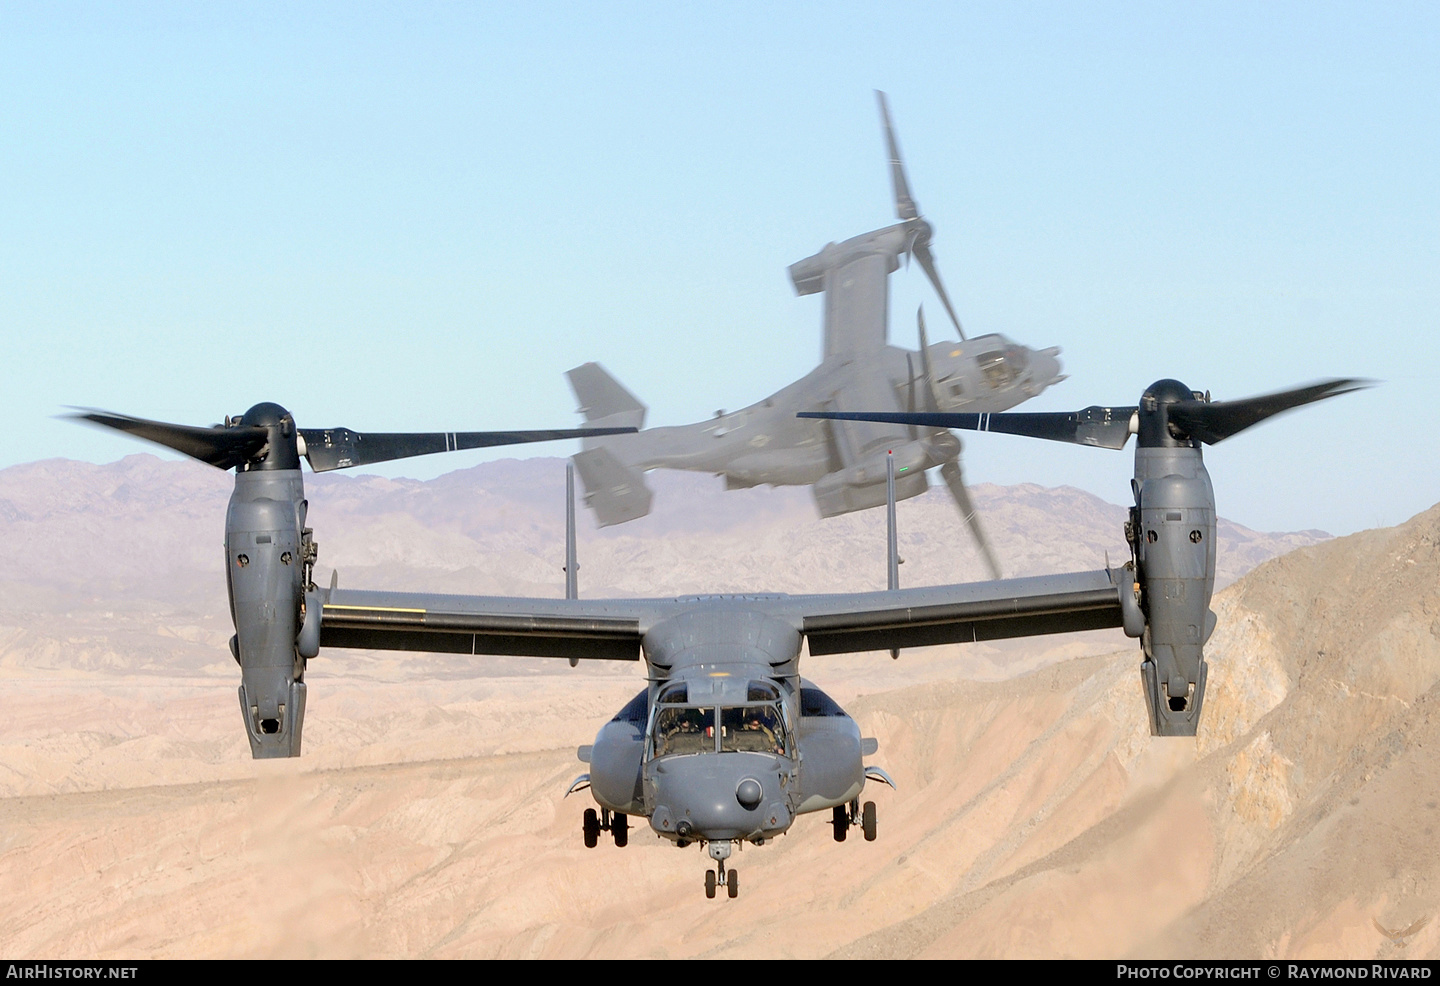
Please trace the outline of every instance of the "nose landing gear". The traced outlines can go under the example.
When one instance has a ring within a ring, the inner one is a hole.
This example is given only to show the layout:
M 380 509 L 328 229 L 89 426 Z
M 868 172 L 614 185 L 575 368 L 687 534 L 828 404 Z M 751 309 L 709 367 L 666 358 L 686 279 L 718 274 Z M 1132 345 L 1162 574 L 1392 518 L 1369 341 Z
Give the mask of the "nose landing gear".
M 593 808 L 585 810 L 582 823 L 584 843 L 587 848 L 595 848 L 598 843 L 600 831 L 607 831 L 611 833 L 616 846 L 622 848 L 628 845 L 628 816 L 618 812 L 613 813 L 608 809 L 602 808 L 599 814 Z
M 738 896 L 738 874 L 732 869 L 727 872 L 725 862 L 731 852 L 731 844 L 727 842 L 709 842 L 708 847 L 711 857 L 717 861 L 717 868 L 706 872 L 705 881 L 705 890 L 708 900 L 716 897 L 717 886 L 725 886 L 729 898 L 733 899 Z
M 845 841 L 848 830 L 851 826 L 860 825 L 866 841 L 875 841 L 877 833 L 876 805 L 872 800 L 864 803 L 863 810 L 857 798 L 846 806 L 834 806 L 832 813 L 832 823 L 835 842 Z

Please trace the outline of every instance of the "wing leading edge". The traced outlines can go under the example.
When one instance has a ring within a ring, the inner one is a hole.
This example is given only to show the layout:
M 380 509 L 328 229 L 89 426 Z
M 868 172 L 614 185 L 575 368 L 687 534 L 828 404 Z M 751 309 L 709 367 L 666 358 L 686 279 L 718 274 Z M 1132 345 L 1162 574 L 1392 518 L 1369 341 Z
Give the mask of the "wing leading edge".
M 642 615 L 624 602 L 483 597 L 339 590 L 331 590 L 322 610 L 320 646 L 329 647 L 488 655 L 501 655 L 639 661 Z
M 786 602 L 799 605 L 799 627 L 806 636 L 811 656 L 904 648 L 1122 627 L 1121 591 L 1128 591 L 1133 583 L 1127 570 L 1100 570 L 1089 572 L 881 592 L 828 596 L 792 597 Z

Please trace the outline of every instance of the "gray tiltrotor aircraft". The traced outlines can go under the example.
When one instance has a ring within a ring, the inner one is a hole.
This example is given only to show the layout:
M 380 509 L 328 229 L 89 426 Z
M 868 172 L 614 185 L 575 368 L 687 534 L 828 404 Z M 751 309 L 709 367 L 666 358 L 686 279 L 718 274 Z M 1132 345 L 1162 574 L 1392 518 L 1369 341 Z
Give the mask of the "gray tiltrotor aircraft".
M 926 469 L 938 466 L 994 577 L 1000 574 L 962 480 L 959 438 L 943 428 L 797 420 L 795 412 L 811 408 L 850 411 L 865 409 L 997 412 L 1011 408 L 1062 379 L 1057 348 L 1033 351 L 996 334 L 967 339 L 940 279 L 931 248 L 932 231 L 912 197 L 883 95 L 877 93 L 887 142 L 898 223 L 833 244 L 788 268 L 798 294 L 824 293 L 824 342 L 822 363 L 804 377 L 752 406 L 691 425 L 647 429 L 634 436 L 587 441 L 574 460 L 585 488 L 585 498 L 602 526 L 622 523 L 648 514 L 652 500 L 642 474 L 655 467 L 710 472 L 723 476 L 731 490 L 759 485 L 811 485 L 820 514 L 827 517 L 884 504 L 887 453 L 893 452 L 897 473 L 897 498 L 906 499 L 927 490 Z M 921 326 L 919 353 L 887 345 L 888 279 L 902 258 L 913 256 L 928 277 L 962 340 L 929 345 Z M 588 424 L 643 426 L 647 408 L 596 363 L 586 363 L 567 374 Z
M 1135 502 L 1124 530 L 1132 554 L 1133 592 L 1120 593 L 1126 634 L 1140 638 L 1144 657 L 1140 670 L 1154 735 L 1195 736 L 1208 671 L 1202 648 L 1214 629 L 1216 617 L 1209 609 L 1215 577 L 1215 505 L 1211 481 L 1204 465 L 1201 444 L 1215 444 L 1277 413 L 1367 386 L 1362 380 L 1335 379 L 1284 392 L 1235 401 L 1211 402 L 1208 393 L 1193 392 L 1177 380 L 1165 379 L 1150 385 L 1137 406 L 1108 407 L 1092 406 L 1078 412 L 987 414 L 858 412 L 848 418 L 995 432 L 1115 449 L 1122 449 L 1131 434 L 1138 435 L 1132 488 Z M 806 417 L 835 418 L 836 412 L 804 412 Z
M 864 762 L 878 747 L 832 699 L 798 672 L 802 642 L 812 657 L 1123 626 L 1145 643 L 1144 676 L 1155 734 L 1194 735 L 1206 681 L 1201 649 L 1215 622 L 1207 608 L 1214 575 L 1214 509 L 1197 442 L 1215 442 L 1283 409 L 1354 389 L 1355 382 L 1339 381 L 1252 401 L 1206 404 L 1173 380 L 1147 390 L 1138 408 L 1091 408 L 1077 415 L 964 416 L 941 427 L 978 427 L 1119 447 L 1137 429 L 1137 507 L 1128 526 L 1136 558 L 1124 568 L 900 590 L 894 529 L 895 460 L 885 459 L 890 522 L 887 591 L 802 595 L 752 593 L 645 599 L 582 600 L 577 592 L 573 490 L 567 478 L 566 598 L 487 597 L 351 590 L 317 587 L 310 578 L 317 553 L 306 518 L 300 456 L 325 468 L 502 441 L 483 435 L 389 436 L 298 429 L 282 407 L 263 403 L 221 429 L 185 428 L 95 411 L 82 417 L 169 446 L 218 467 L 238 470 L 226 526 L 226 561 L 243 722 L 255 758 L 299 756 L 305 702 L 304 667 L 325 647 L 559 658 L 646 661 L 646 685 L 578 753 L 589 766 L 566 793 L 588 788 L 598 807 L 585 810 L 582 828 L 585 845 L 595 847 L 603 830 L 625 847 L 631 815 L 646 818 L 653 832 L 679 846 L 705 844 L 717 868 L 706 871 L 706 895 L 738 893 L 737 874 L 725 865 L 736 846 L 762 844 L 787 832 L 800 814 L 829 810 L 837 842 L 858 825 L 868 841 L 876 837 L 875 805 L 859 800 L 868 780 L 890 783 L 882 768 Z

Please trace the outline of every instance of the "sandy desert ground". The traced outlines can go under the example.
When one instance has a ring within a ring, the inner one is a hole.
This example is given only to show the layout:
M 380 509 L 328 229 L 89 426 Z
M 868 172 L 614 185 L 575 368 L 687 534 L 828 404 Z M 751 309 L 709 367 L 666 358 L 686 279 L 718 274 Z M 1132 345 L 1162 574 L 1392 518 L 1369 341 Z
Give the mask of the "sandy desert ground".
M 573 750 L 642 685 L 640 669 L 496 659 L 480 667 L 452 658 L 344 653 L 312 661 L 303 759 L 251 762 L 239 725 L 218 548 L 227 477 L 203 468 L 136 455 L 106 468 L 57 461 L 0 471 L 0 952 L 14 956 L 871 957 L 1436 957 L 1440 922 L 1427 923 L 1401 945 L 1381 934 L 1433 916 L 1440 900 L 1434 828 L 1440 823 L 1435 706 L 1440 667 L 1440 507 L 1401 526 L 1329 541 L 1317 532 L 1268 536 L 1229 526 L 1220 545 L 1229 578 L 1276 554 L 1220 593 L 1204 727 L 1197 740 L 1151 739 L 1145 726 L 1134 645 L 1115 634 L 1076 635 L 1026 644 L 808 660 L 803 667 L 859 720 L 900 789 L 878 791 L 880 839 L 834 844 L 824 817 L 806 816 L 780 841 L 739 854 L 740 899 L 704 899 L 704 855 L 637 834 L 628 848 L 583 849 L 578 828 L 585 797 L 561 795 L 583 767 Z M 349 478 L 311 483 L 312 522 L 344 585 L 557 594 L 560 513 L 533 492 L 562 482 L 553 459 L 469 469 L 428 483 Z M 883 576 L 883 514 L 815 521 L 805 500 L 780 491 L 726 494 L 682 476 L 696 522 L 663 506 L 639 525 L 582 533 L 582 588 L 593 595 L 767 587 L 789 591 L 873 587 Z M 1094 566 L 1105 550 L 1120 559 L 1119 509 L 1076 491 L 980 487 L 975 494 L 1011 572 Z M 980 575 L 941 498 L 902 503 L 906 583 L 962 580 Z

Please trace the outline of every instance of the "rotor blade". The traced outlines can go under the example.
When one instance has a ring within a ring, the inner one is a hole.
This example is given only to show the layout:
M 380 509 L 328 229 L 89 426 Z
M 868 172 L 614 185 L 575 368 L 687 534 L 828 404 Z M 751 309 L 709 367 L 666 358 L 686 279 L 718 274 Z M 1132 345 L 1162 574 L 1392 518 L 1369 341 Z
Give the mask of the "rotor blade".
M 1181 401 L 1168 406 L 1167 419 L 1172 429 L 1207 444 L 1216 444 L 1276 414 L 1321 400 L 1363 389 L 1371 385 L 1370 381 L 1346 378 L 1328 380 L 1286 391 L 1239 400 L 1207 403 L 1199 400 Z
M 1091 406 L 1078 412 L 1033 413 L 1023 412 L 981 414 L 973 413 L 813 412 L 799 412 L 798 416 L 805 417 L 863 420 L 1002 433 L 1104 448 L 1122 449 L 1131 433 L 1131 420 L 1137 410 L 1136 406 L 1120 407 Z
M 346 428 L 320 429 L 298 429 L 305 444 L 305 454 L 315 472 L 319 472 L 441 452 L 547 441 L 595 437 L 636 432 L 634 427 L 522 431 L 411 433 L 359 433 Z
M 919 215 L 918 206 L 911 195 L 888 109 L 886 97 L 883 92 L 876 90 L 887 142 L 890 160 L 890 167 L 897 215 L 900 220 L 916 219 Z
M 957 330 L 962 341 L 966 339 L 965 333 L 949 299 L 938 273 L 933 255 L 930 249 L 928 241 L 917 241 L 912 252 L 931 282 Z
M 998 580 L 1002 578 L 1001 572 L 978 519 L 978 516 L 963 481 L 962 471 L 957 461 L 952 460 L 943 464 L 940 471 L 994 579 Z
M 217 427 L 199 427 L 160 422 L 89 408 L 75 408 L 80 412 L 69 417 L 124 432 L 167 447 L 222 470 L 233 468 L 253 459 L 266 445 L 269 434 L 268 428 L 255 426 Z
M 917 308 L 917 326 L 920 356 L 926 385 L 926 394 L 927 398 L 926 411 L 938 412 L 940 407 L 938 390 L 928 352 L 928 340 L 923 313 L 923 304 Z

